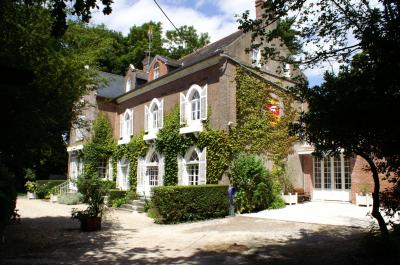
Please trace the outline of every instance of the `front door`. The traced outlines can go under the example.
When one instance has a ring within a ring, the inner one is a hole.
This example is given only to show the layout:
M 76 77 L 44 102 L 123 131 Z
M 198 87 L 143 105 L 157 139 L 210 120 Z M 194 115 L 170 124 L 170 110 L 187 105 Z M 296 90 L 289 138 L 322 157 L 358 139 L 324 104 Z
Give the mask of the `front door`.
M 323 200 L 346 201 L 346 202 L 351 201 L 351 181 L 350 158 L 345 157 L 342 155 L 332 157 L 326 157 L 322 158 L 314 157 L 313 165 L 314 181 L 314 187 L 312 197 L 313 200 Z

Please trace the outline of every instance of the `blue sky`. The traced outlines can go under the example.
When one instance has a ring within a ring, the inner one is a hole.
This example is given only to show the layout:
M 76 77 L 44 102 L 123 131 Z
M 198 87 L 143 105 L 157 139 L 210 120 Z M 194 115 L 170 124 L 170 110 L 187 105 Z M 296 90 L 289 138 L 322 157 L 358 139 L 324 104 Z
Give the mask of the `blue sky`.
M 236 31 L 238 26 L 235 16 L 249 10 L 251 17 L 255 17 L 255 1 L 251 0 L 157 0 L 158 2 L 176 26 L 191 25 L 195 27 L 198 32 L 207 32 L 210 36 L 212 42 L 224 37 Z M 151 20 L 162 22 L 164 30 L 171 30 L 173 28 L 156 5 L 153 0 L 116 0 L 112 6 L 113 10 L 112 14 L 108 16 L 104 16 L 101 12 L 94 12 L 92 21 L 96 24 L 104 23 L 109 28 L 127 34 L 133 25 L 140 25 Z M 304 71 L 311 85 L 320 84 L 323 71 L 317 69 Z

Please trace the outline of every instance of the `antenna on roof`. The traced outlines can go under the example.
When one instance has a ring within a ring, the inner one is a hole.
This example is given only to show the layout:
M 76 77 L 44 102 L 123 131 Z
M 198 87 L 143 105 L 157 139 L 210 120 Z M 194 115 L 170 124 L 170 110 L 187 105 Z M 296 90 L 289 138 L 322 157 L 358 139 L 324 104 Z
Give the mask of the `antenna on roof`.
M 147 31 L 149 41 L 147 42 L 149 43 L 148 52 L 147 73 L 149 73 L 149 69 L 151 53 L 151 44 L 153 36 L 153 32 L 152 25 L 150 24 L 148 29 L 148 33 Z

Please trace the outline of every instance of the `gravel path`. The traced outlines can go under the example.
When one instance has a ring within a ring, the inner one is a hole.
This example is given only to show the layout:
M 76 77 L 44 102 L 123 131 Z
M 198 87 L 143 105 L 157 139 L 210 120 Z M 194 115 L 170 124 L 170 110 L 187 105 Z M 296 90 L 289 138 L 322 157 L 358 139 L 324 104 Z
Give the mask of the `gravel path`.
M 20 211 L 22 218 L 22 224 L 11 225 L 5 230 L 6 243 L 2 245 L 0 264 L 156 264 L 300 264 L 351 264 L 348 258 L 352 251 L 358 244 L 359 239 L 363 234 L 363 230 L 356 228 L 300 223 L 251 218 L 242 216 L 176 225 L 156 225 L 144 214 L 133 213 L 111 210 L 107 214 L 101 231 L 88 233 L 79 231 L 79 222 L 70 219 L 71 209 L 78 206 L 67 206 L 39 200 L 30 200 L 18 198 L 17 207 Z M 85 207 L 79 204 L 79 208 Z M 321 255 L 322 250 L 325 254 Z

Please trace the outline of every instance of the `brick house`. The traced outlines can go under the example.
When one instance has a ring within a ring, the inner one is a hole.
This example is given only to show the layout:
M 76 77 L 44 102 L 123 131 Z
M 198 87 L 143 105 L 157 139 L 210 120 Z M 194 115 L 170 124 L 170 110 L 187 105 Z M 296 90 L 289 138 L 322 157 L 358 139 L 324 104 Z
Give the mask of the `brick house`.
M 156 138 L 158 130 L 163 127 L 163 118 L 177 104 L 180 108 L 181 134 L 197 133 L 203 130 L 203 121 L 207 119 L 213 129 L 227 130 L 236 123 L 236 91 L 235 76 L 237 67 L 259 68 L 268 82 L 284 87 L 292 85 L 291 77 L 295 71 L 290 65 L 281 65 L 273 61 L 260 65 L 260 50 L 254 50 L 248 54 L 244 50 L 250 46 L 251 35 L 238 31 L 228 36 L 210 44 L 179 60 L 173 60 L 157 55 L 153 58 L 144 60 L 142 71 L 131 66 L 124 77 L 105 73 L 100 74 L 108 80 L 108 84 L 85 96 L 84 100 L 90 103 L 90 107 L 83 111 L 81 119 L 91 124 L 100 112 L 105 113 L 111 123 L 114 136 L 119 144 L 127 144 L 133 136 L 145 131 L 144 140 L 151 146 L 146 156 L 138 161 L 137 193 L 149 195 L 151 187 L 163 185 L 164 167 L 164 156 L 156 151 L 152 144 Z M 369 173 L 362 170 L 366 163 L 359 157 L 347 158 L 343 156 L 320 159 L 312 156 L 313 147 L 298 142 L 293 148 L 294 152 L 288 158 L 288 175 L 294 187 L 310 194 L 313 200 L 324 200 L 355 201 L 355 193 L 366 185 L 371 192 L 373 181 Z M 178 157 L 179 185 L 189 185 L 206 184 L 207 150 L 192 146 L 183 157 Z M 82 169 L 82 163 L 77 153 L 83 148 L 83 144 L 90 136 L 90 126 L 82 128 L 73 128 L 67 150 L 69 154 L 69 177 L 74 180 Z M 117 163 L 116 187 L 125 190 L 131 188 L 128 179 L 130 166 L 127 160 L 121 159 Z M 104 161 L 99 164 L 99 172 L 102 177 L 112 179 L 113 175 L 111 161 Z M 256 15 L 260 16 L 260 1 L 256 1 Z M 278 69 L 285 69 L 278 75 Z M 207 111 L 212 108 L 211 116 Z

